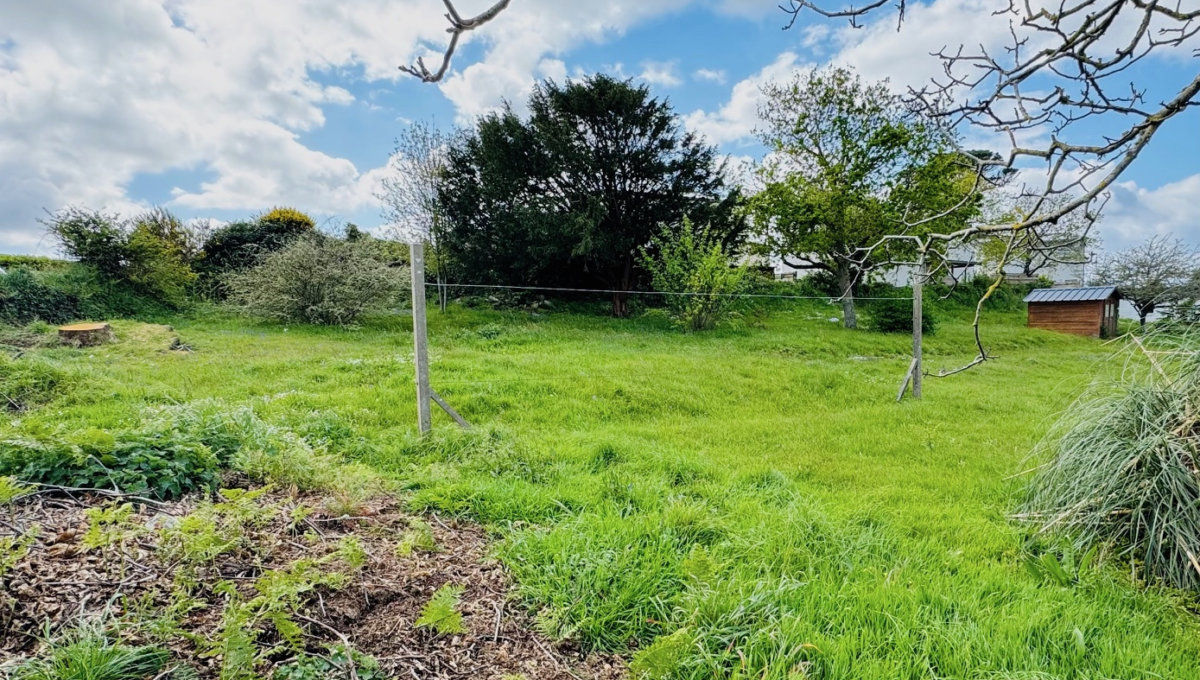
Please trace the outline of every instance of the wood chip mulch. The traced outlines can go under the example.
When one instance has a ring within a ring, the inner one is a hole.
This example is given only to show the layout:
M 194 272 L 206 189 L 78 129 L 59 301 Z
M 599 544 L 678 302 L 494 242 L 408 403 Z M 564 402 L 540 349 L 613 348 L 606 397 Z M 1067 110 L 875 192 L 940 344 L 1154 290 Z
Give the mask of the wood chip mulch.
M 306 644 L 314 653 L 347 639 L 357 651 L 376 657 L 387 677 L 416 679 L 499 678 L 616 680 L 625 677 L 624 663 L 618 656 L 583 655 L 567 644 L 556 644 L 537 633 L 530 616 L 510 597 L 511 583 L 504 567 L 487 557 L 488 538 L 480 527 L 456 521 L 428 518 L 438 550 L 398 556 L 395 545 L 415 520 L 392 499 L 384 499 L 359 510 L 355 518 L 337 518 L 321 512 L 325 499 L 272 492 L 260 501 L 276 510 L 270 523 L 253 530 L 254 556 L 239 552 L 223 555 L 204 570 L 200 595 L 208 604 L 187 614 L 179 624 L 185 636 L 174 636 L 168 644 L 174 665 L 188 665 L 203 679 L 219 677 L 220 658 L 208 657 L 190 640 L 212 639 L 220 624 L 223 596 L 205 590 L 221 580 L 234 582 L 247 598 L 254 595 L 253 581 L 266 570 L 282 568 L 303 557 L 317 557 L 332 552 L 343 537 L 354 535 L 368 554 L 367 565 L 339 590 L 318 586 L 303 612 Z M 80 540 L 87 528 L 85 509 L 104 505 L 108 499 L 72 494 L 37 497 L 0 510 L 0 538 L 21 536 L 36 526 L 36 539 L 28 554 L 0 580 L 0 672 L 39 651 L 47 631 L 77 624 L 82 616 L 102 616 L 117 621 L 162 608 L 169 602 L 178 565 L 168 563 L 155 530 L 127 542 L 118 557 L 110 550 L 85 550 Z M 465 586 L 460 607 L 467 633 L 443 637 L 413 625 L 431 596 L 446 583 Z M 139 505 L 134 518 L 148 528 L 174 523 L 197 507 L 195 499 L 157 506 Z M 293 510 L 300 505 L 316 509 L 298 530 Z M 136 625 L 126 633 L 129 643 L 145 643 Z

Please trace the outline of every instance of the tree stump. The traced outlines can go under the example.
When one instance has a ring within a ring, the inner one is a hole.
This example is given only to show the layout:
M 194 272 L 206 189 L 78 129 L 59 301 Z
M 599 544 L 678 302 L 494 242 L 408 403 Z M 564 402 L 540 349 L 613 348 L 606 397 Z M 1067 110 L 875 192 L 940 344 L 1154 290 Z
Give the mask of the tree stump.
M 58 332 L 59 338 L 62 342 L 79 347 L 100 345 L 115 340 L 111 327 L 108 323 L 80 323 L 59 327 Z

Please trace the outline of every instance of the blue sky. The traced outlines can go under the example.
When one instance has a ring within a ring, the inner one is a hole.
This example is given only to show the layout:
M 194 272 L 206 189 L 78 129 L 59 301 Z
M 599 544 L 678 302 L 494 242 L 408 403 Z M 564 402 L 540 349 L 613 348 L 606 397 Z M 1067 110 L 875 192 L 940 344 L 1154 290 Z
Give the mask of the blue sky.
M 393 138 L 411 120 L 432 121 L 444 127 L 467 123 L 507 98 L 519 104 L 537 79 L 607 72 L 644 82 L 672 103 L 686 124 L 738 159 L 755 160 L 762 152 L 753 135 L 759 85 L 801 68 L 833 62 L 855 66 L 868 79 L 891 77 L 897 87 L 922 83 L 939 70 L 929 51 L 960 43 L 999 45 L 1007 29 L 990 14 L 1007 0 L 940 0 L 912 5 L 900 32 L 891 12 L 882 12 L 857 31 L 840 22 L 808 17 L 788 32 L 774 0 L 609 0 L 605 2 L 513 0 L 510 10 L 465 41 L 445 82 L 428 85 L 399 73 L 396 67 L 424 54 L 435 55 L 445 39 L 441 0 L 55 0 L 0 0 L 0 252 L 50 252 L 36 219 L 47 211 L 73 203 L 131 213 L 149 205 L 165 205 L 182 216 L 232 221 L 280 204 L 308 210 L 332 229 L 349 220 L 370 228 L 382 225 L 376 190 L 387 169 Z M 1200 246 L 1200 222 L 1193 207 L 1200 188 L 1200 109 L 1173 122 L 1114 188 L 1100 231 L 1107 246 L 1116 249 L 1157 232 L 1174 233 Z M 1167 92 L 1194 76 L 1200 60 L 1188 50 L 1148 61 L 1129 76 L 1152 93 Z M 464 14 L 484 8 L 488 0 L 458 0 Z

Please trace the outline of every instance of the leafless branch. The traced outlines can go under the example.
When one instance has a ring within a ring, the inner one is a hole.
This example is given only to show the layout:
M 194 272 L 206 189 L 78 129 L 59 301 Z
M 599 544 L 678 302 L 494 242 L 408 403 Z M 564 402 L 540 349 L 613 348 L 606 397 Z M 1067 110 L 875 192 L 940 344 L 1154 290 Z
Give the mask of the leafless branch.
M 472 18 L 463 19 L 451 0 L 443 0 L 447 10 L 446 17 L 451 26 L 446 30 L 451 36 L 449 44 L 446 49 L 440 66 L 437 71 L 431 72 L 427 67 L 423 58 L 418 57 L 414 66 L 400 66 L 400 70 L 416 77 L 427 83 L 439 82 L 445 75 L 448 70 L 462 34 L 475 29 L 494 19 L 509 6 L 511 0 L 500 0 L 488 9 Z

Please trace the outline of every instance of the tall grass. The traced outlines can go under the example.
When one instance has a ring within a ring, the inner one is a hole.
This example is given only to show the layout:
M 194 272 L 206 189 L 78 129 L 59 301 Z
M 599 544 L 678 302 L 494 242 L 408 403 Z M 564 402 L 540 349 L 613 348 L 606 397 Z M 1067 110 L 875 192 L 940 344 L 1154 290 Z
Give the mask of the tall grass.
M 1101 383 L 1072 405 L 1046 438 L 1040 450 L 1048 459 L 1033 476 L 1020 517 L 1035 524 L 1040 533 L 1057 532 L 1067 535 L 1082 551 L 1100 545 L 1128 563 L 1132 574 L 1182 588 L 1200 588 L 1200 470 L 1197 463 L 1200 446 L 1200 331 L 1162 332 L 1143 340 L 1135 337 L 1124 351 L 1126 370 L 1118 381 Z

